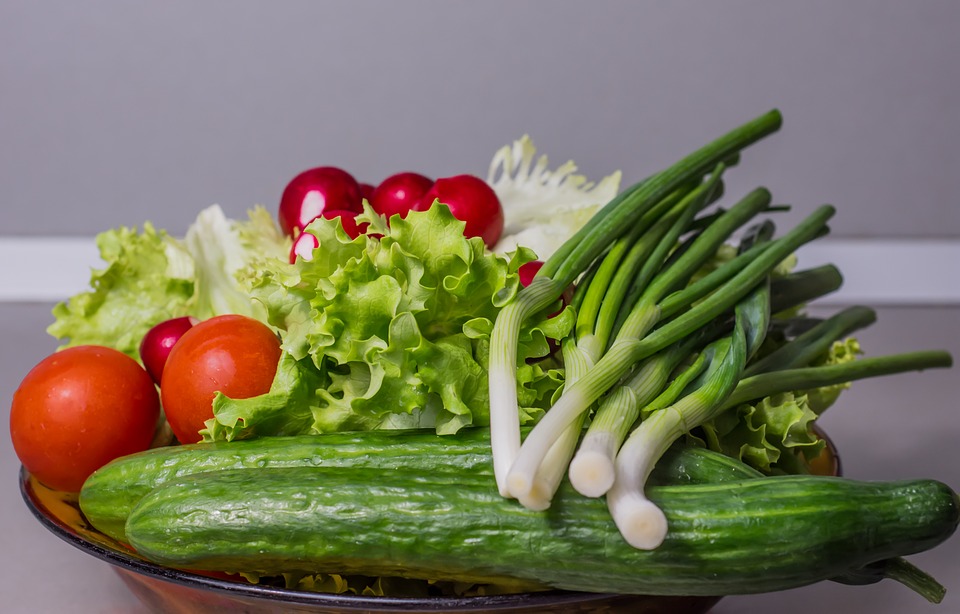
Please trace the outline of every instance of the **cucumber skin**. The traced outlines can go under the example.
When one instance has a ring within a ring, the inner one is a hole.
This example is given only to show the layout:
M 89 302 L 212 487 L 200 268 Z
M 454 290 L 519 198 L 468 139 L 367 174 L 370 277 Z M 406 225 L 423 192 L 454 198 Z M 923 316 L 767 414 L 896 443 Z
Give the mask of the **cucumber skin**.
M 654 487 L 647 494 L 663 508 L 671 528 L 664 543 L 654 551 L 635 550 L 621 538 L 602 500 L 582 497 L 565 484 L 549 510 L 536 513 L 500 496 L 485 476 L 400 470 L 286 468 L 211 472 L 169 483 L 144 498 L 129 517 L 126 529 L 132 545 L 146 558 L 167 566 L 273 574 L 288 571 L 353 573 L 477 582 L 519 578 L 560 589 L 631 594 L 710 596 L 785 590 L 831 578 L 875 561 L 927 550 L 948 538 L 957 527 L 959 503 L 952 489 L 937 481 L 866 482 L 813 476 L 778 476 L 723 483 Z
M 139 500 L 156 487 L 177 478 L 207 471 L 247 468 L 256 469 L 270 467 L 342 467 L 365 466 L 389 470 L 404 467 L 414 467 L 425 473 L 444 468 L 493 477 L 488 428 L 468 428 L 454 435 L 440 436 L 433 431 L 364 431 L 288 437 L 270 437 L 225 443 L 205 443 L 158 448 L 120 458 L 99 469 L 86 481 L 80 494 L 79 504 L 87 520 L 99 531 L 119 541 L 126 541 L 124 527 L 127 517 Z M 732 458 L 701 448 L 676 445 L 666 453 L 651 476 L 651 483 L 692 483 L 758 477 L 760 473 Z

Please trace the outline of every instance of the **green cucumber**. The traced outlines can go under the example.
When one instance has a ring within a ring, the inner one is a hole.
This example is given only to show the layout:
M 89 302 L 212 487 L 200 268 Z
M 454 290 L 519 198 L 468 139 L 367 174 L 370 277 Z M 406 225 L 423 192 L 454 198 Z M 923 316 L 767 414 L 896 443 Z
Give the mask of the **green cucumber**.
M 168 566 L 274 574 L 282 572 L 329 572 L 475 582 L 499 582 L 506 578 L 539 582 L 555 588 L 597 592 L 695 596 L 739 594 L 783 590 L 839 576 L 877 561 L 930 549 L 949 537 L 958 525 L 958 499 L 950 488 L 937 481 L 862 482 L 841 478 L 806 476 L 763 477 L 733 482 L 648 488 L 649 497 L 664 510 L 670 527 L 666 540 L 655 550 L 636 550 L 622 540 L 602 500 L 582 497 L 565 484 L 547 512 L 533 512 L 499 495 L 487 475 L 410 469 L 383 471 L 366 468 L 286 468 L 209 472 L 170 482 L 144 497 L 131 514 L 125 527 L 131 543 L 143 557 Z
M 385 471 L 411 466 L 424 473 L 444 468 L 491 477 L 492 467 L 488 429 L 482 428 L 462 429 L 457 435 L 439 436 L 433 431 L 372 431 L 289 437 L 275 437 L 225 443 L 206 443 L 159 448 L 117 459 L 97 471 L 86 481 L 80 494 L 80 506 L 88 521 L 102 533 L 125 542 L 124 525 L 130 512 L 140 499 L 157 486 L 176 478 L 206 471 L 247 468 L 290 467 L 330 467 L 373 466 Z M 705 449 L 677 445 L 664 456 L 650 479 L 659 482 L 697 482 L 754 477 L 760 474 L 736 460 Z

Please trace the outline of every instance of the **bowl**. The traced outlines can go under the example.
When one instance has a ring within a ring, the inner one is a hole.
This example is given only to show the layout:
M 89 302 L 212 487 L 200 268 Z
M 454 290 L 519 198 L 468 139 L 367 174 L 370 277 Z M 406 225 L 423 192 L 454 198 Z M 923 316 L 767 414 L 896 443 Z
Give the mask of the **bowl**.
M 298 612 L 340 614 L 411 612 L 534 613 L 566 613 L 701 614 L 710 610 L 720 597 L 676 597 L 600 594 L 564 591 L 551 591 L 468 597 L 381 597 L 308 592 L 247 583 L 157 565 L 143 559 L 126 546 L 96 530 L 85 519 L 78 505 L 77 495 L 49 489 L 21 467 L 20 490 L 26 505 L 43 526 L 71 545 L 110 564 L 133 594 L 151 610 L 157 612 L 226 612 L 263 613 Z

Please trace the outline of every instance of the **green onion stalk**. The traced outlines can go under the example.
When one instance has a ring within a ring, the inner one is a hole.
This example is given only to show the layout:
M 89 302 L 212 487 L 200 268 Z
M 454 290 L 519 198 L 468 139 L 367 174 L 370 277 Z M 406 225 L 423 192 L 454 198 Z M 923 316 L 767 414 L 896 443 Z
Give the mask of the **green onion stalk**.
M 765 280 L 737 305 L 734 332 L 708 345 L 701 357 L 688 371 L 697 374 L 674 402 L 647 415 L 631 434 L 618 453 L 616 460 L 615 480 L 606 497 L 611 516 L 626 541 L 638 549 L 654 549 L 661 544 L 667 533 L 667 520 L 662 511 L 645 496 L 644 490 L 647 479 L 655 464 L 673 443 L 692 429 L 713 418 L 723 407 L 723 402 L 735 388 L 748 361 L 761 345 L 769 325 L 770 311 L 769 284 Z M 665 393 L 670 394 L 671 386 Z
M 658 274 L 636 304 L 607 351 L 588 373 L 573 385 L 565 388 L 560 398 L 528 435 L 518 453 L 507 478 L 507 492 L 518 499 L 524 496 L 531 486 L 534 475 L 550 445 L 567 426 L 616 383 L 637 363 L 689 335 L 730 309 L 770 274 L 777 265 L 807 242 L 821 236 L 827 220 L 834 214 L 834 208 L 823 206 L 785 235 L 775 240 L 747 265 L 710 294 L 672 319 L 651 330 L 647 320 L 657 323 L 662 312 L 656 302 L 678 285 L 684 284 L 703 261 L 715 252 L 718 238 L 722 241 L 739 225 L 725 228 L 727 235 L 703 233 L 703 254 L 693 246 L 669 268 Z M 714 223 L 720 225 L 723 216 Z
M 651 209 L 685 186 L 699 183 L 705 175 L 719 164 L 736 158 L 741 150 L 778 130 L 782 122 L 780 112 L 772 110 L 722 136 L 672 165 L 627 189 L 602 208 L 593 218 L 548 259 L 529 286 L 523 289 L 498 315 L 491 336 L 491 354 L 489 371 L 491 448 L 496 479 L 500 493 L 508 497 L 507 475 L 519 453 L 520 447 L 519 413 L 516 390 L 517 343 L 521 325 L 526 319 L 554 302 L 596 259 L 610 248 L 610 243 L 631 230 Z M 523 493 L 529 494 L 533 482 Z

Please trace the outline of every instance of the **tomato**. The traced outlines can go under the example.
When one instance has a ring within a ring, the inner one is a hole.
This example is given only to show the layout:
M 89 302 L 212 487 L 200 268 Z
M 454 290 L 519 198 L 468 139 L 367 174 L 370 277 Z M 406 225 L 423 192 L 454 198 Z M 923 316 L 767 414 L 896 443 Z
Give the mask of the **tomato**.
M 28 471 L 49 487 L 68 492 L 78 492 L 86 478 L 97 469 L 115 458 L 147 449 L 151 443 L 159 416 L 160 406 L 157 391 L 149 375 L 135 360 L 114 349 L 100 346 L 77 346 L 62 350 L 44 359 L 29 372 L 13 395 L 10 417 L 10 429 L 15 451 Z
M 338 167 L 317 167 L 303 172 L 292 179 L 285 188 L 281 197 L 278 218 L 282 231 L 293 237 L 326 210 L 346 210 L 358 213 L 362 212 L 361 188 L 353 176 Z
M 281 353 L 279 340 L 272 330 L 264 324 L 249 317 L 237 315 L 222 315 L 200 322 L 185 332 L 170 352 L 162 377 L 161 398 L 167 420 L 180 443 L 193 443 L 202 439 L 197 432 L 203 428 L 205 421 L 213 417 L 212 402 L 218 391 L 232 398 L 248 398 L 268 392 L 274 378 Z
M 475 176 L 466 174 L 438 179 L 415 206 L 414 210 L 427 210 L 436 199 L 449 207 L 453 216 L 465 223 L 464 234 L 468 237 L 481 237 L 488 248 L 492 248 L 500 238 L 504 227 L 504 215 L 502 206 L 494 190 L 485 181 Z
M 377 186 L 370 199 L 370 203 L 375 211 L 389 219 L 393 215 L 399 215 L 403 217 L 415 206 L 432 186 L 434 181 L 426 176 L 412 172 L 402 172 L 390 176 L 385 179 Z

